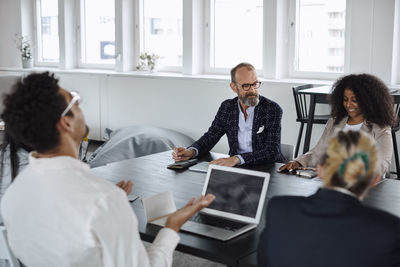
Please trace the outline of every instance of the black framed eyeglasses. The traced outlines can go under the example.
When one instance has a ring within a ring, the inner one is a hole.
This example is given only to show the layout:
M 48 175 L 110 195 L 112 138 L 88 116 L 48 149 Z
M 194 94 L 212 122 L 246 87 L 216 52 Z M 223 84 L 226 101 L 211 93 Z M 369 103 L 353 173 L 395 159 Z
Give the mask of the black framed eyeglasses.
M 238 84 L 240 83 L 235 82 L 235 84 L 240 85 L 243 90 L 246 91 L 250 90 L 250 88 L 259 89 L 262 84 L 262 82 L 258 81 L 257 81 L 252 84 L 247 83 L 243 84 Z

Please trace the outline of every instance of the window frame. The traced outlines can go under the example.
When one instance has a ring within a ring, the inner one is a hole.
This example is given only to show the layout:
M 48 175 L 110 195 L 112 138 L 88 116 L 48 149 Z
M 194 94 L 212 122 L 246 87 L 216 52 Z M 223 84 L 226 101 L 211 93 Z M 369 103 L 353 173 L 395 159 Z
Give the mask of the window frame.
M 344 68 L 343 72 L 324 72 L 306 71 L 302 71 L 296 70 L 296 64 L 295 60 L 297 57 L 297 47 L 296 38 L 298 33 L 297 29 L 299 14 L 299 0 L 289 0 L 289 12 L 288 16 L 289 34 L 288 57 L 288 76 L 291 78 L 323 79 L 334 80 L 344 75 L 349 72 L 350 60 L 349 47 L 350 49 L 350 17 L 349 19 L 350 11 L 348 8 L 348 0 L 346 0 L 345 29 L 344 38 L 345 45 L 344 46 Z
M 60 65 L 61 48 L 60 47 L 60 31 L 59 34 L 59 57 L 58 61 L 50 62 L 52 61 L 47 61 L 39 60 L 43 58 L 42 57 L 41 30 L 41 20 L 40 22 L 41 16 L 41 0 L 35 0 L 33 6 L 34 12 L 33 21 L 34 19 L 33 28 L 33 39 L 31 40 L 34 45 L 33 49 L 34 53 L 34 66 L 43 67 L 59 67 Z M 60 17 L 58 14 L 58 26 L 59 24 Z
M 138 16 L 139 20 L 138 24 L 139 34 L 139 42 L 136 42 L 138 46 L 138 49 L 139 53 L 137 56 L 137 62 L 140 62 L 140 54 L 145 52 L 144 46 L 144 31 L 145 33 L 144 26 L 145 28 L 144 19 L 144 1 L 146 0 L 136 0 L 139 2 L 138 5 L 138 10 L 136 15 Z M 184 55 L 185 51 L 184 50 L 185 36 L 183 35 L 184 27 L 183 20 L 185 8 L 184 7 L 184 1 L 186 0 L 182 0 L 182 65 L 180 66 L 157 66 L 157 71 L 168 72 L 182 73 L 184 69 Z
M 80 2 L 77 6 L 77 11 L 76 9 L 77 14 L 76 19 L 77 17 L 77 33 L 76 38 L 77 42 L 76 51 L 76 60 L 78 68 L 87 69 L 102 69 L 115 70 L 117 66 L 117 59 L 118 55 L 117 52 L 114 58 L 114 63 L 108 63 L 110 64 L 102 63 L 84 63 L 82 58 L 83 54 L 82 52 L 83 48 L 83 40 L 85 36 L 85 32 L 86 28 L 84 24 L 84 12 L 85 0 L 77 0 Z M 115 47 L 117 47 L 117 42 L 118 42 L 116 33 L 117 31 L 116 27 L 117 27 L 116 19 L 114 19 L 115 30 Z M 115 2 L 119 0 L 114 0 L 114 14 L 116 14 L 116 8 L 117 6 Z
M 214 33 L 214 21 L 215 13 L 214 6 L 215 8 L 214 0 L 205 0 L 205 5 L 204 42 L 205 45 L 204 50 L 204 74 L 222 74 L 229 75 L 231 68 L 236 66 L 232 66 L 228 68 L 214 67 L 211 66 L 212 58 L 214 54 L 214 37 L 213 39 Z M 264 68 L 264 59 L 262 62 L 261 69 L 256 69 L 257 76 L 262 76 Z M 265 54 L 263 50 L 264 50 L 265 37 L 264 35 L 262 41 L 261 48 L 262 46 L 261 57 L 263 58 Z M 265 4 L 266 0 L 263 0 L 263 17 L 262 21 L 264 22 L 264 18 L 266 6 Z M 263 36 L 266 28 L 263 24 Z

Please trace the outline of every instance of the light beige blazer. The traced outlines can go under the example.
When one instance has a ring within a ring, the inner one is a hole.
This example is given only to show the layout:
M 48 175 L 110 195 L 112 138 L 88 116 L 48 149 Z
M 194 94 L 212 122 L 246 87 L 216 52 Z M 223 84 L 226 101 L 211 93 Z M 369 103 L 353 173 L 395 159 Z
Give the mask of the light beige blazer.
M 364 122 L 360 130 L 371 135 L 376 142 L 378 153 L 379 161 L 377 167 L 378 173 L 382 175 L 390 170 L 389 169 L 392 157 L 393 148 L 391 134 L 391 127 L 381 127 L 373 123 L 368 123 L 364 121 Z M 298 157 L 295 160 L 299 162 L 302 166 L 306 166 L 315 167 L 318 163 L 321 158 L 324 154 L 327 148 L 328 143 L 339 131 L 343 130 L 349 117 L 345 117 L 344 119 L 340 121 L 337 125 L 334 125 L 334 118 L 329 119 L 326 125 L 323 133 L 316 146 L 305 154 Z

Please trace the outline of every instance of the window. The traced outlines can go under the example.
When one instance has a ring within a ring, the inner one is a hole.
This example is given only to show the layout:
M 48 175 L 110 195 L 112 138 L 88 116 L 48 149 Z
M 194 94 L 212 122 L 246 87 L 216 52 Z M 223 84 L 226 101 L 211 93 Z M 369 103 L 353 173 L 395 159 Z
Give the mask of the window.
M 258 69 L 262 68 L 263 25 L 263 0 L 211 0 L 211 10 L 210 49 L 210 68 L 231 68 L 241 62 L 248 62 L 252 64 Z
M 182 66 L 183 56 L 183 49 L 182 20 L 183 4 L 182 0 L 143 0 L 142 4 L 143 8 L 143 25 L 142 44 L 141 51 L 144 52 L 153 53 L 159 56 L 159 66 Z
M 297 0 L 296 8 L 297 10 L 295 36 L 294 71 L 317 72 L 330 72 L 343 73 L 345 60 L 345 22 L 346 0 Z
M 59 45 L 58 22 L 58 0 L 38 0 L 37 3 L 37 41 L 37 54 L 38 54 L 37 58 L 38 62 L 46 63 L 59 61 Z
M 115 4 L 114 0 L 82 0 L 81 33 L 81 57 L 80 61 L 82 65 L 89 64 L 109 64 L 107 65 L 115 64 Z

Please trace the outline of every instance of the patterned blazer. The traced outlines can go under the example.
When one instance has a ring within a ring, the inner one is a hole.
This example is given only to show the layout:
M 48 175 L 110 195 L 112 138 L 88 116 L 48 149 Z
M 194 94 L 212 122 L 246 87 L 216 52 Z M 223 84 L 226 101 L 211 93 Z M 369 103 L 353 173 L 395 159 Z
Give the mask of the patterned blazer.
M 282 154 L 280 149 L 282 109 L 278 104 L 260 95 L 260 101 L 255 110 L 252 133 L 252 152 L 240 154 L 243 158 L 246 164 L 253 164 L 279 162 L 287 162 Z M 229 156 L 237 155 L 238 145 L 239 112 L 238 101 L 238 97 L 233 99 L 225 100 L 221 105 L 210 128 L 202 137 L 190 146 L 198 149 L 199 155 L 209 152 L 216 144 L 225 133 L 227 135 L 229 146 Z

